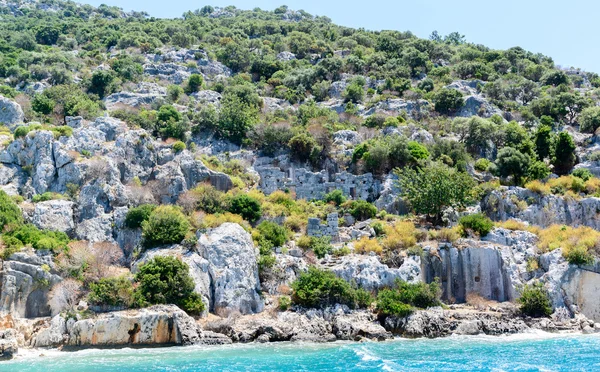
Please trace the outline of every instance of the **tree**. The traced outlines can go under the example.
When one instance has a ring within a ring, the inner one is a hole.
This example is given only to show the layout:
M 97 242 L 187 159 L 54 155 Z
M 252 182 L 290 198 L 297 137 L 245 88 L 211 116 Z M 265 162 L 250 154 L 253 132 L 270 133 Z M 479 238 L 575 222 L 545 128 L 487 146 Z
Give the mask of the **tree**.
M 600 106 L 593 106 L 583 110 L 579 118 L 580 128 L 580 132 L 593 133 L 600 127 Z
M 475 185 L 474 180 L 466 173 L 458 171 L 439 162 L 435 162 L 424 168 L 418 169 L 407 168 L 395 171 L 399 178 L 400 195 L 408 201 L 416 213 L 429 215 L 435 223 L 440 223 L 443 210 L 448 207 L 465 207 L 471 200 L 471 190 Z
M 145 306 L 149 304 L 174 304 L 191 313 L 199 314 L 204 310 L 204 306 L 199 295 L 194 292 L 195 284 L 192 277 L 189 274 L 189 266 L 179 259 L 169 256 L 156 256 L 151 260 L 140 266 L 138 272 L 135 276 L 135 281 L 139 283 L 134 295 L 139 306 Z
M 241 143 L 244 138 L 246 138 L 246 135 L 258 120 L 258 109 L 245 102 L 239 97 L 233 94 L 226 94 L 222 101 L 222 106 L 219 118 L 219 123 L 217 127 L 217 132 L 220 136 L 228 139 L 236 143 Z
M 449 114 L 461 108 L 464 104 L 463 96 L 459 91 L 454 89 L 443 88 L 433 97 L 434 106 L 436 111 L 442 114 Z
M 190 224 L 185 215 L 175 206 L 163 205 L 154 209 L 146 221 L 142 222 L 142 234 L 145 247 L 152 247 L 164 244 L 180 243 L 189 231 Z
M 98 70 L 93 73 L 91 78 L 89 87 L 88 92 L 98 95 L 101 99 L 110 94 L 116 91 L 116 78 L 114 72 L 110 71 L 102 70 Z
M 310 159 L 313 152 L 318 146 L 317 142 L 311 135 L 305 132 L 301 132 L 296 135 L 290 139 L 288 143 L 289 149 L 290 147 L 292 157 L 300 161 L 306 161 Z
M 81 293 L 82 285 L 79 281 L 69 278 L 53 286 L 48 295 L 48 302 L 53 316 L 58 314 L 63 311 L 68 311 L 73 310 L 78 303 L 78 299 Z
M 563 175 L 568 174 L 573 167 L 576 163 L 576 158 L 575 151 L 576 147 L 574 143 L 573 139 L 569 133 L 565 132 L 560 132 L 556 141 L 554 155 L 552 161 L 554 168 L 554 173 L 559 175 Z
M 564 115 L 567 120 L 568 124 L 573 124 L 576 118 L 584 109 L 590 105 L 589 100 L 582 96 L 578 93 L 565 92 L 558 95 L 557 100 L 561 108 L 560 111 L 562 115 Z
M 505 177 L 512 176 L 514 184 L 520 184 L 522 180 L 528 173 L 529 166 L 531 161 L 530 157 L 511 147 L 504 147 L 499 152 L 496 161 L 496 165 L 500 176 Z
M 537 129 L 535 136 L 535 149 L 537 156 L 539 160 L 543 160 L 547 158 L 552 154 L 553 150 L 553 139 L 552 128 L 547 125 L 540 125 Z
M 186 89 L 186 93 L 191 94 L 191 93 L 198 92 L 202 87 L 203 83 L 203 79 L 202 75 L 198 74 L 192 74 L 188 79 Z

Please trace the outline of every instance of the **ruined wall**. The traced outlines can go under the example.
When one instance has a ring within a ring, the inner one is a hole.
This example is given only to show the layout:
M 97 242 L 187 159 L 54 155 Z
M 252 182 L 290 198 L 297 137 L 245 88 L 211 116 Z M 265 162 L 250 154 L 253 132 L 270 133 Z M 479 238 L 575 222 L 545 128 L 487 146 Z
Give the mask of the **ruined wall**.
M 339 189 L 348 197 L 353 199 L 374 200 L 378 198 L 382 188 L 381 182 L 374 179 L 372 174 L 368 173 L 360 175 L 356 175 L 346 172 L 331 174 L 324 170 L 317 172 L 311 172 L 303 168 L 290 168 L 284 171 L 278 167 L 268 166 L 255 167 L 260 177 L 259 187 L 265 194 L 269 194 L 277 190 L 283 190 L 288 189 L 296 193 L 297 198 L 310 200 L 315 199 L 322 199 L 325 194 L 334 190 Z

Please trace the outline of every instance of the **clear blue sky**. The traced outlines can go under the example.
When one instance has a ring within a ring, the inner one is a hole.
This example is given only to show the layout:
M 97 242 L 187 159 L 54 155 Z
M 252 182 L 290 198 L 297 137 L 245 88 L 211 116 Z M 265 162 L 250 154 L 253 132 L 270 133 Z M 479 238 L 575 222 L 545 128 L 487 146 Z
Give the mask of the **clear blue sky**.
M 198 9 L 205 5 L 220 6 L 233 5 L 242 9 L 260 8 L 266 10 L 272 10 L 281 5 L 287 5 L 292 9 L 302 9 L 314 15 L 322 15 L 331 18 L 335 24 L 356 28 L 361 27 L 372 30 L 390 29 L 404 31 L 409 30 L 420 37 L 427 37 L 435 29 L 444 35 L 454 31 L 464 34 L 468 41 L 499 49 L 520 46 L 533 52 L 540 52 L 553 58 L 556 63 L 564 67 L 572 66 L 600 73 L 600 49 L 597 44 L 600 1 L 590 0 L 572 0 L 568 1 L 548 0 L 505 0 L 501 1 L 479 0 L 388 0 L 274 0 L 210 0 L 206 2 L 179 0 L 158 1 L 154 0 L 75 0 L 97 6 L 101 4 L 114 5 L 130 10 L 145 11 L 156 17 L 180 17 L 185 11 Z

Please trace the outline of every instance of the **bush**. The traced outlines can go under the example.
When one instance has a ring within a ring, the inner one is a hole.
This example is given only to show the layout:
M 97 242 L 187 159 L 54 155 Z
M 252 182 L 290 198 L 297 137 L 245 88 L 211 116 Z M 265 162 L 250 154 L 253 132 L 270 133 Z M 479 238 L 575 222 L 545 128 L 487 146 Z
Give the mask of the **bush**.
M 419 308 L 426 308 L 440 305 L 441 287 L 437 278 L 434 282 L 427 284 L 422 282 L 416 283 L 408 283 L 397 279 L 394 288 L 381 290 L 377 298 L 377 310 L 379 314 L 386 316 L 392 315 L 403 317 L 408 315 L 412 312 L 414 307 Z
M 593 175 L 588 169 L 584 168 L 578 168 L 572 172 L 572 176 L 577 177 L 581 179 L 585 182 L 594 177 Z
M 493 222 L 486 216 L 480 213 L 476 213 L 478 214 L 473 214 L 464 216 L 459 219 L 459 223 L 463 230 L 470 230 L 482 237 L 486 236 L 490 232 L 494 226 Z
M 484 172 L 485 170 L 486 172 L 488 168 L 491 164 L 491 163 L 488 159 L 482 158 L 480 158 L 475 162 L 474 167 L 476 170 Z
M 239 194 L 230 199 L 229 212 L 241 215 L 245 219 L 250 222 L 254 222 L 258 220 L 262 215 L 262 209 L 260 204 L 258 200 L 245 194 Z
M 31 224 L 25 224 L 27 225 L 15 226 L 13 230 L 6 231 L 3 237 L 4 242 L 6 246 L 21 247 L 28 244 L 37 250 L 44 250 L 57 251 L 65 248 L 70 241 L 68 236 L 62 232 L 42 230 Z
M 449 114 L 461 108 L 464 104 L 463 96 L 458 90 L 452 89 L 443 88 L 433 97 L 434 107 L 436 111 L 442 114 Z
M 210 184 L 201 184 L 192 190 L 193 194 L 195 198 L 195 208 L 211 214 L 224 212 L 224 206 L 223 193 L 218 190 Z
M 89 299 L 90 303 L 97 305 L 104 305 L 130 308 L 133 304 L 133 298 L 134 290 L 132 282 L 125 276 L 116 277 L 103 278 L 96 282 L 90 284 L 90 290 Z
M 386 232 L 386 236 L 381 243 L 384 250 L 390 252 L 404 250 L 414 247 L 417 242 L 417 236 L 418 232 L 414 224 L 409 221 L 398 221 L 391 226 L 387 226 L 385 230 Z
M 0 190 L 0 231 L 2 231 L 6 225 L 13 224 L 20 224 L 23 222 L 21 209 L 17 205 L 11 197 L 4 191 Z
M 188 79 L 186 89 L 186 93 L 191 94 L 191 93 L 198 92 L 201 88 L 203 84 L 203 77 L 199 74 L 192 74 Z
M 381 254 L 383 252 L 383 248 L 379 243 L 377 239 L 370 239 L 364 235 L 362 238 L 354 242 L 354 250 L 356 253 L 363 254 L 373 252 L 377 254 Z
M 173 151 L 177 153 L 178 153 L 186 149 L 186 146 L 184 142 L 180 141 L 176 141 L 172 146 Z
M 290 297 L 286 296 L 280 296 L 278 300 L 278 307 L 280 311 L 286 311 L 290 308 L 291 304 L 291 300 Z
M 341 190 L 337 189 L 327 193 L 324 197 L 324 201 L 327 203 L 332 203 L 336 205 L 336 206 L 340 206 L 342 204 L 346 201 L 346 198 Z
M 553 310 L 548 294 L 542 283 L 538 283 L 531 285 L 525 285 L 521 291 L 520 296 L 517 301 L 520 305 L 520 309 L 523 314 L 533 317 L 547 317 L 551 315 Z
M 205 307 L 199 295 L 194 292 L 195 285 L 193 280 L 189 273 L 189 266 L 176 258 L 168 256 L 158 256 L 139 267 L 139 271 L 135 276 L 135 281 L 139 283 L 134 295 L 138 306 L 146 306 L 150 304 L 175 304 L 187 312 L 195 314 L 199 314 L 203 311 Z
M 177 207 L 164 205 L 160 206 L 153 210 L 147 220 L 142 223 L 142 234 L 145 247 L 152 247 L 164 244 L 180 243 L 184 239 L 190 228 L 190 224 L 185 215 Z
M 568 174 L 573 167 L 576 163 L 576 158 L 575 151 L 576 147 L 572 137 L 569 133 L 565 132 L 560 132 L 556 142 L 554 156 L 552 160 L 552 164 L 554 165 L 554 172 L 559 175 Z
M 328 254 L 330 254 L 333 249 L 330 243 L 330 239 L 327 235 L 322 237 L 311 237 L 310 249 L 314 252 L 316 256 L 320 259 L 324 258 Z
M 137 207 L 132 208 L 128 210 L 125 220 L 125 226 L 133 229 L 141 227 L 143 222 L 149 219 L 151 213 L 155 210 L 157 206 L 153 204 L 145 204 Z
M 374 205 L 363 200 L 358 200 L 352 202 L 350 206 L 350 214 L 355 218 L 360 221 L 366 220 L 374 217 L 377 213 L 377 209 Z
M 287 242 L 288 238 L 288 231 L 282 226 L 270 221 L 263 221 L 258 225 L 257 230 L 260 232 L 261 238 L 265 239 L 271 243 L 273 247 L 281 247 Z
M 354 308 L 358 306 L 357 299 L 356 290 L 351 287 L 349 283 L 338 277 L 332 272 L 326 270 L 322 270 L 314 267 L 310 267 L 307 272 L 302 273 L 292 284 L 293 293 L 292 300 L 295 304 L 306 307 L 313 308 L 321 308 L 337 304 L 344 304 Z
M 290 139 L 288 143 L 292 157 L 300 161 L 305 161 L 310 160 L 312 152 L 319 147 L 316 141 L 309 133 L 301 132 Z

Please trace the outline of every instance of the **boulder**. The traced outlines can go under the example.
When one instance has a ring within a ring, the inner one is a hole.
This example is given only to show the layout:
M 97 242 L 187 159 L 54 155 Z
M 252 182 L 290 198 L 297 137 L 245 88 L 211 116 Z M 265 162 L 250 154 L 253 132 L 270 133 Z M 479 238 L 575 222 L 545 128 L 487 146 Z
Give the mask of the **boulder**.
M 60 276 L 54 273 L 52 255 L 47 252 L 36 251 L 34 252 L 20 252 L 12 254 L 9 259 L 3 262 L 0 274 L 0 313 L 9 313 L 16 317 L 21 317 L 31 318 L 51 315 L 47 295 L 51 287 L 62 280 Z
M 327 268 L 343 279 L 349 282 L 354 282 L 360 287 L 370 291 L 375 291 L 381 288 L 393 286 L 397 279 L 413 283 L 421 281 L 421 259 L 417 256 L 410 256 L 406 258 L 400 268 L 391 268 L 384 264 L 382 264 L 376 256 L 359 255 L 351 254 L 325 264 Z
M 218 314 L 223 314 L 231 312 L 239 312 L 243 314 L 257 313 L 263 310 L 264 304 L 260 294 L 260 283 L 258 275 L 257 254 L 251 236 L 239 225 L 232 223 L 226 223 L 199 236 L 197 248 L 199 254 L 208 261 L 208 272 L 211 279 L 211 299 L 210 310 Z
M 16 355 L 18 351 L 18 334 L 17 330 L 13 329 L 5 329 L 0 331 L 0 359 L 9 359 Z
M 75 226 L 73 218 L 73 213 L 74 203 L 66 200 L 50 200 L 48 201 L 36 203 L 32 220 L 32 223 L 41 229 L 65 232 L 65 233 L 70 234 L 74 231 Z
M 157 305 L 145 309 L 121 311 L 98 315 L 94 318 L 80 320 L 74 323 L 69 334 L 68 347 L 116 347 L 162 345 L 188 345 L 196 343 L 201 339 L 194 320 L 174 305 Z
M 25 118 L 24 113 L 20 105 L 14 101 L 1 95 L 0 96 L 0 125 L 5 125 L 12 131 L 17 128 L 19 124 L 22 124 Z
M 485 118 L 489 118 L 495 114 L 502 115 L 502 111 L 495 107 L 482 96 L 477 95 L 466 96 L 463 107 L 458 110 L 456 116 L 461 117 L 481 116 Z
M 31 347 L 57 347 L 63 345 L 68 338 L 67 325 L 65 318 L 60 314 L 54 316 L 50 322 L 49 326 L 46 328 L 44 328 L 34 335 L 31 342 Z

